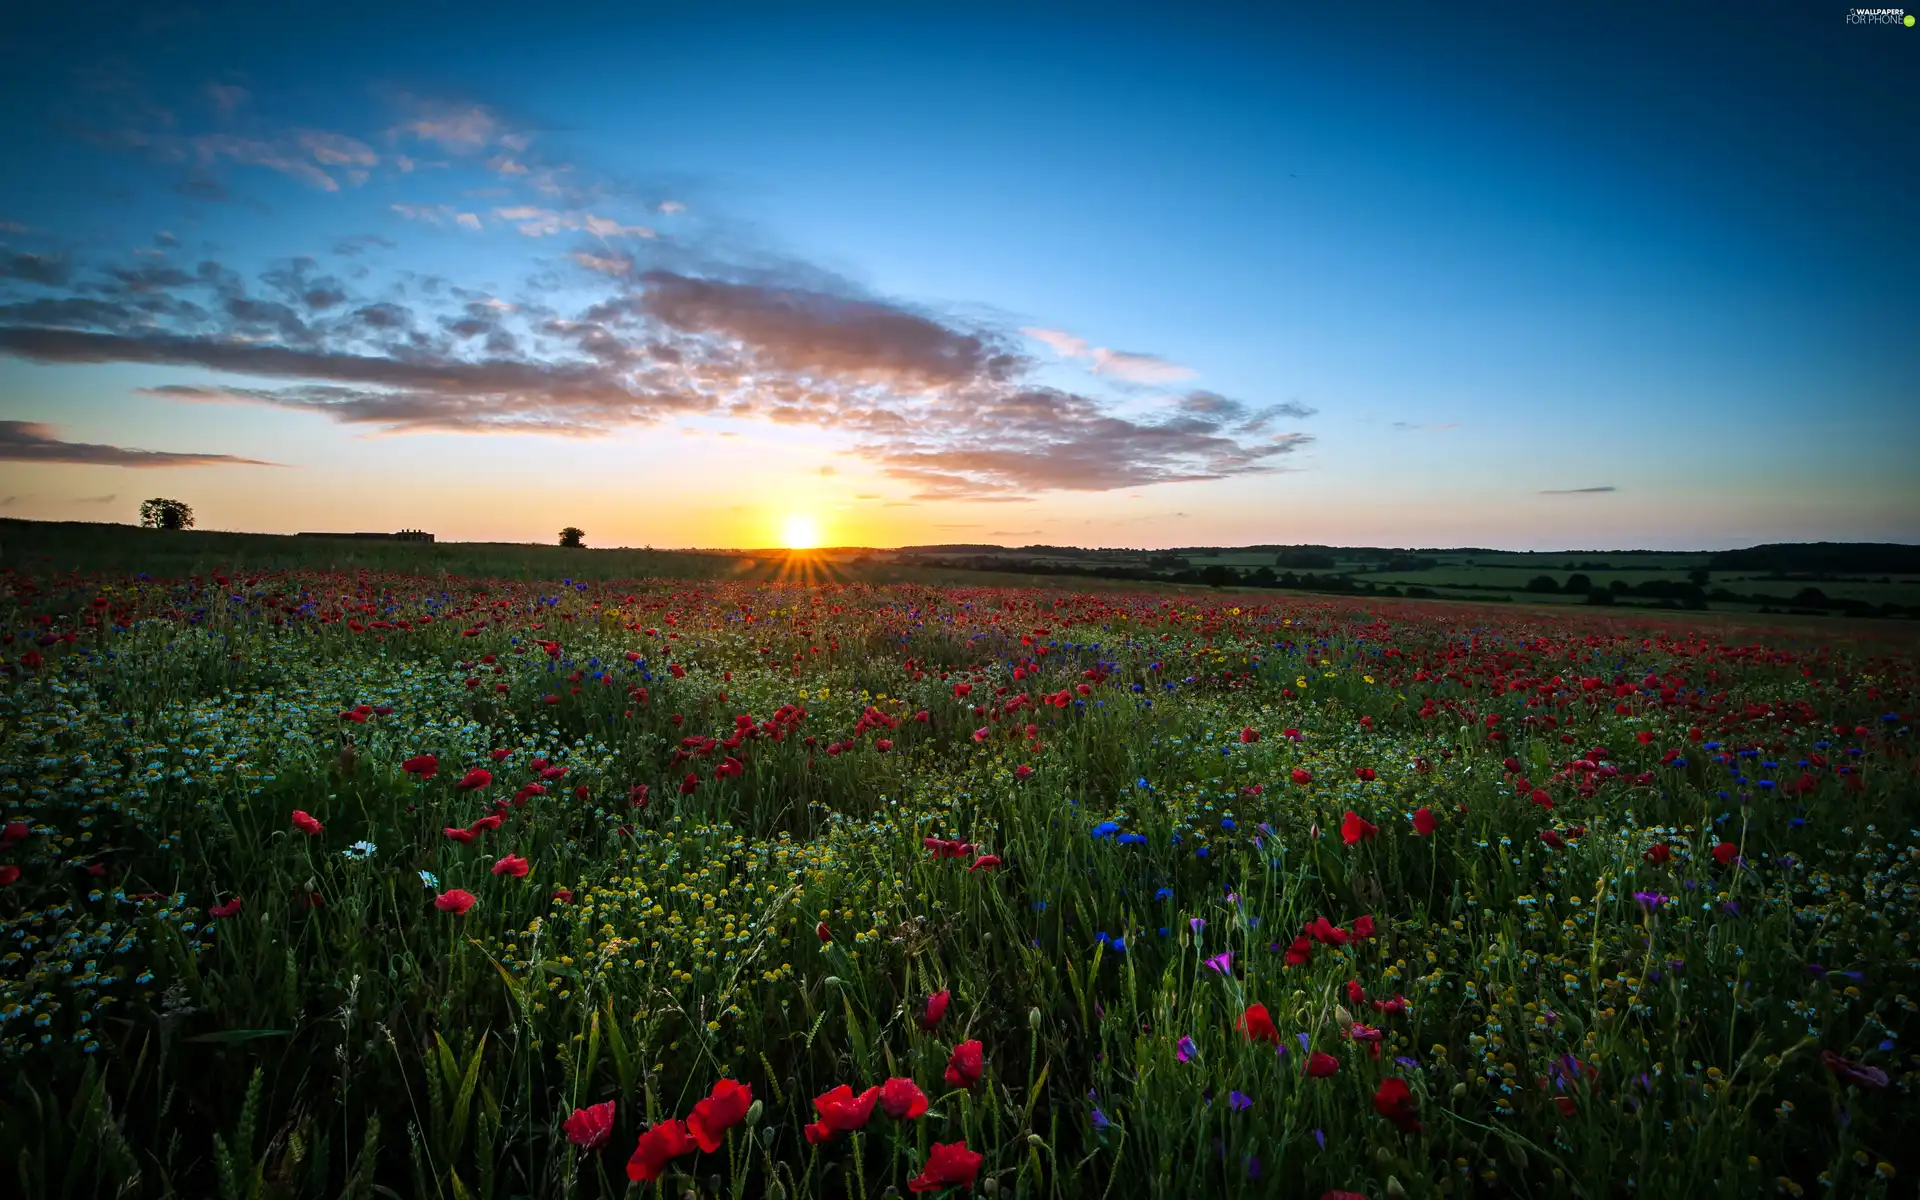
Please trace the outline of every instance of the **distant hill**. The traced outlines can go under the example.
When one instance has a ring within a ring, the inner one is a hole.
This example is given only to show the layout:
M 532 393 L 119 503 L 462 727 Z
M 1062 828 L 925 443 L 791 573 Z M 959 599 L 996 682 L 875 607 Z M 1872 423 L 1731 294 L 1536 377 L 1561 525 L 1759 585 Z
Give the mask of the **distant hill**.
M 1920 546 L 1894 543 L 1817 542 L 1768 544 L 1743 549 L 1714 552 L 1708 560 L 1712 570 L 1829 574 L 1833 573 L 1920 574 Z

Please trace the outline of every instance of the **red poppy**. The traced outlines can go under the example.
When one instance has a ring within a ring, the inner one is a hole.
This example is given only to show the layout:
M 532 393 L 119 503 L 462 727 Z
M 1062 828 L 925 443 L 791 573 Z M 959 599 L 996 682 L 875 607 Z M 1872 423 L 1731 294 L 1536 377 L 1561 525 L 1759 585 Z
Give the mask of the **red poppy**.
M 564 1126 L 568 1141 L 574 1145 L 586 1149 L 595 1149 L 605 1144 L 611 1134 L 616 1101 L 609 1100 L 602 1103 L 575 1110 L 567 1119 Z
M 929 1099 L 911 1078 L 895 1077 L 886 1081 L 881 1090 L 880 1104 L 889 1117 L 898 1120 L 917 1119 L 929 1110 Z
M 699 784 L 698 774 L 689 772 L 684 778 L 679 789 L 681 795 L 691 795 L 697 791 Z
M 843 1084 L 814 1099 L 813 1104 L 821 1119 L 804 1127 L 804 1133 L 809 1142 L 817 1144 L 829 1141 L 836 1133 L 853 1131 L 863 1128 L 870 1119 L 874 1108 L 882 1093 L 882 1088 L 877 1085 L 856 1096 L 849 1085 Z
M 1375 936 L 1376 926 L 1374 919 L 1369 915 L 1362 915 L 1353 922 L 1353 936 L 1358 938 L 1369 939 Z
M 500 828 L 506 818 L 500 813 L 496 812 L 479 818 L 469 827 L 469 831 L 474 834 L 496 830 Z
M 1357 779 L 1363 782 L 1371 782 L 1376 780 L 1376 772 L 1372 768 L 1362 767 L 1355 769 L 1355 775 Z
M 1886 1088 L 1890 1081 L 1884 1070 L 1841 1057 L 1830 1050 L 1822 1050 L 1820 1060 L 1841 1082 L 1876 1090 Z
M 1285 954 L 1285 964 L 1290 967 L 1304 965 L 1309 961 L 1311 954 L 1312 942 L 1307 936 L 1303 935 L 1295 938 Z
M 1413 825 L 1416 833 L 1420 836 L 1431 836 L 1437 828 L 1437 819 L 1429 807 L 1423 806 L 1412 814 Z
M 1671 849 L 1666 843 L 1660 843 L 1654 845 L 1647 850 L 1645 856 L 1648 862 L 1655 865 L 1665 865 L 1671 859 Z
M 1260 734 L 1255 730 L 1250 727 L 1242 729 L 1239 733 L 1239 741 L 1243 744 L 1248 744 L 1257 743 L 1260 739 Z
M 971 1089 L 979 1082 L 984 1070 L 982 1042 L 976 1040 L 968 1040 L 955 1047 L 945 1071 L 945 1080 L 949 1087 Z
M 238 896 L 226 903 L 209 907 L 207 911 L 209 915 L 217 919 L 226 919 L 237 915 L 241 911 L 242 901 Z
M 1312 782 L 1312 775 L 1305 768 L 1295 767 L 1290 774 L 1291 781 L 1297 785 L 1305 785 Z
M 571 889 L 563 887 L 557 889 L 553 892 L 552 897 L 555 901 L 563 904 L 572 902 L 575 894 Z
M 1266 1008 L 1263 1003 L 1256 1003 L 1248 1006 L 1236 1026 L 1251 1040 L 1263 1040 L 1277 1044 L 1280 1040 L 1279 1033 Z
M 18 881 L 21 876 L 21 870 L 17 865 L 11 864 L 0 865 L 0 886 L 10 885 Z
M 816 934 L 822 944 L 831 943 L 832 936 L 829 928 L 825 921 L 820 921 L 816 927 Z
M 417 775 L 423 781 L 432 778 L 438 771 L 438 762 L 436 756 L 429 754 L 422 754 L 403 761 L 401 767 L 404 772 Z
M 1733 862 L 1739 855 L 1739 849 L 1737 845 L 1731 842 L 1721 842 L 1713 847 L 1711 852 L 1716 861 L 1723 865 L 1727 865 Z
M 1571 1118 L 1577 1113 L 1576 1104 L 1573 1097 L 1565 1095 L 1556 1095 L 1553 1102 L 1562 1117 Z M 1416 1131 L 1419 1125 L 1416 1121 Z
M 640 1136 L 636 1149 L 627 1166 L 628 1179 L 635 1182 L 648 1183 L 657 1179 L 671 1159 L 690 1153 L 697 1147 L 695 1141 L 689 1134 L 687 1125 L 676 1119 L 670 1119 L 656 1124 Z
M 934 1144 L 923 1171 L 909 1181 L 909 1190 L 914 1193 L 937 1191 L 954 1185 L 969 1188 L 974 1185 L 983 1156 L 967 1149 L 965 1141 L 949 1144 Z
M 1366 1196 L 1362 1193 L 1346 1191 L 1336 1189 L 1327 1191 L 1320 1200 L 1367 1200 Z
M 302 810 L 295 810 L 291 817 L 292 823 L 296 829 L 310 836 L 318 835 L 324 832 L 324 825 L 308 813 Z
M 1313 1051 L 1309 1057 L 1306 1070 L 1308 1075 L 1315 1078 L 1325 1078 L 1334 1075 L 1339 1070 L 1339 1061 L 1331 1055 L 1318 1051 Z
M 1423 1127 L 1415 1116 L 1413 1096 L 1405 1080 L 1398 1077 L 1390 1077 L 1381 1081 L 1373 1096 L 1373 1102 L 1377 1112 L 1392 1121 L 1405 1133 L 1418 1133 Z
M 469 911 L 476 901 L 476 897 L 466 890 L 456 888 L 436 896 L 434 902 L 435 908 L 442 912 L 457 914 L 464 914 Z
M 923 1029 L 931 1030 L 942 1020 L 949 1006 L 951 999 L 950 989 L 943 989 L 929 996 L 922 1012 L 917 1019 Z
M 490 772 L 482 768 L 472 768 L 455 785 L 457 791 L 469 791 L 481 789 L 490 785 L 492 781 L 492 776 Z
M 1532 803 L 1545 809 L 1550 810 L 1556 806 L 1549 793 L 1542 789 L 1533 789 L 1530 794 L 1530 799 Z
M 0 832 L 0 845 L 9 846 L 18 841 L 26 839 L 30 834 L 30 825 L 25 821 L 9 821 Z
M 1346 945 L 1349 939 L 1347 931 L 1335 926 L 1323 916 L 1316 918 L 1305 926 L 1304 933 L 1322 944 L 1335 945 Z
M 518 878 L 526 875 L 530 868 L 528 859 L 509 853 L 496 861 L 492 868 L 492 874 L 511 876 Z
M 963 682 L 953 684 L 953 695 L 957 698 L 963 698 L 969 695 L 971 691 L 971 685 Z
M 686 1127 L 692 1134 L 695 1141 L 704 1152 L 713 1153 L 722 1147 L 725 1132 L 743 1121 L 752 1102 L 751 1087 L 730 1079 L 721 1079 L 714 1086 L 709 1096 L 696 1103 L 686 1122 Z
M 1029 765 L 1021 764 L 1015 768 L 1014 774 L 1017 779 L 1024 780 L 1028 778 L 1032 775 L 1033 771 Z
M 877 739 L 874 744 L 877 751 L 884 753 L 889 751 L 894 747 L 891 739 L 882 739 Z
M 490 751 L 490 757 L 495 761 L 502 761 L 511 755 L 513 751 L 509 748 L 497 748 Z
M 1343 840 L 1347 845 L 1353 845 L 1361 841 L 1374 838 L 1378 832 L 1377 827 L 1364 819 L 1354 812 L 1349 810 L 1344 815 L 1341 828 Z
M 1557 849 L 1563 847 L 1563 842 L 1559 834 L 1554 829 L 1545 829 L 1540 832 L 1540 840 L 1550 848 Z
M 1001 865 L 1001 859 L 994 855 L 983 855 L 976 859 L 967 873 L 971 874 L 982 869 L 992 869 Z
M 446 827 L 443 831 L 446 837 L 459 843 L 469 843 L 475 838 L 475 833 L 469 829 L 453 827 Z

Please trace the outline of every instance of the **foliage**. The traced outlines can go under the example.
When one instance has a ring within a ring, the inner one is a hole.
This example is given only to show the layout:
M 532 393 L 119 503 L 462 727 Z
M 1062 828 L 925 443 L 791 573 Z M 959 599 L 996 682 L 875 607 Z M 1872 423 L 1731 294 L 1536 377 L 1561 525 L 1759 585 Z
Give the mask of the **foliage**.
M 558 536 L 558 543 L 561 547 L 570 548 L 584 548 L 584 531 L 577 527 L 567 526 L 561 530 Z
M 552 1197 L 619 1194 L 643 1132 L 665 1157 L 649 1196 L 870 1196 L 953 1180 L 1011 1196 L 1522 1195 L 1891 1195 L 1915 1172 L 1916 776 L 1911 731 L 1915 660 L 1903 649 L 1633 621 L 1616 613 L 1251 601 L 1249 597 L 847 584 L 592 582 L 213 570 L 195 580 L 6 570 L 0 656 L 0 1151 L 19 1195 Z M 888 1117 L 859 1096 L 889 1080 L 912 1080 L 930 1101 L 921 1116 Z M 679 1119 L 715 1135 L 713 1153 L 666 1145 Z
M 182 501 L 163 498 L 155 498 L 143 502 L 140 509 L 141 525 L 146 528 L 180 530 L 193 528 L 195 518 L 191 506 Z

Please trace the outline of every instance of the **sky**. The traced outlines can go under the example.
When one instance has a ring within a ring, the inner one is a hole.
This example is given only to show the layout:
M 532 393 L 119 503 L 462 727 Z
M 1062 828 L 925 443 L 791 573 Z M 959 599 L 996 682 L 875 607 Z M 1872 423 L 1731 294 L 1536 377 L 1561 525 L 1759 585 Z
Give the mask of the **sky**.
M 572 524 L 594 545 L 739 547 L 975 543 L 1153 547 L 1264 544 L 1702 549 L 1796 540 L 1920 540 L 1920 28 L 1848 21 L 1849 5 L 1806 2 L 1424 5 L 758 5 L 128 4 L 68 0 L 0 14 L 0 517 L 131 522 L 148 496 L 188 501 L 203 528 L 255 531 L 428 529 L 444 540 L 548 541 Z

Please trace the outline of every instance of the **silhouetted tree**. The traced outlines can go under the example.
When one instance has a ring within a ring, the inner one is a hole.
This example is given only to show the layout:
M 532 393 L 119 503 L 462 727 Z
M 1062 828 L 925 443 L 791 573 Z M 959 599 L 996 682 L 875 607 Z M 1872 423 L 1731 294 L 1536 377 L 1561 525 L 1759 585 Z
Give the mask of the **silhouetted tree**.
M 577 527 L 569 526 L 562 529 L 559 534 L 559 545 L 568 548 L 584 548 L 584 531 Z
M 195 522 L 194 514 L 190 505 L 181 501 L 163 498 L 154 498 L 143 503 L 140 510 L 141 526 L 148 528 L 178 530 L 192 528 Z
M 1240 578 L 1239 573 L 1232 568 L 1221 564 L 1212 564 L 1204 568 L 1201 574 L 1201 581 L 1209 586 L 1217 588 L 1239 582 Z
M 1593 588 L 1592 580 L 1586 575 L 1577 573 L 1570 576 L 1565 583 L 1563 590 L 1568 593 L 1576 594 L 1592 592 Z
M 1526 586 L 1527 592 L 1540 593 L 1551 593 L 1560 591 L 1559 584 L 1552 576 L 1544 575 L 1539 575 L 1530 580 Z

